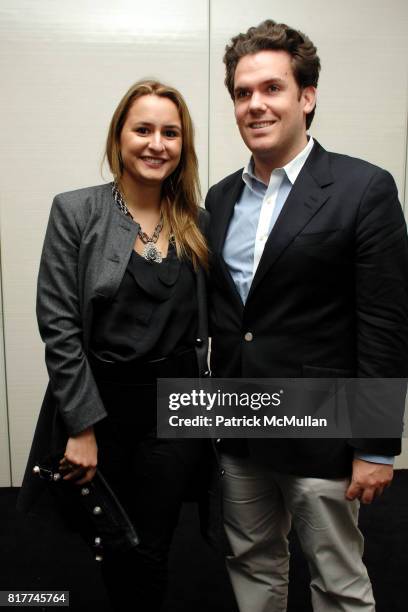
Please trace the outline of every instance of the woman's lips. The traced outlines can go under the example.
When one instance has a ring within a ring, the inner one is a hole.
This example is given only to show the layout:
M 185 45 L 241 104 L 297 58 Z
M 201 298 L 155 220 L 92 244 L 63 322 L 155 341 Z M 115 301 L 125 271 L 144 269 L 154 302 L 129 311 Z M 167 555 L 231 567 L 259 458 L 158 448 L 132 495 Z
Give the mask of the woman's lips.
M 165 162 L 166 160 L 161 158 L 147 157 L 142 157 L 143 162 L 146 163 L 149 167 L 153 167 L 157 168 L 162 166 Z

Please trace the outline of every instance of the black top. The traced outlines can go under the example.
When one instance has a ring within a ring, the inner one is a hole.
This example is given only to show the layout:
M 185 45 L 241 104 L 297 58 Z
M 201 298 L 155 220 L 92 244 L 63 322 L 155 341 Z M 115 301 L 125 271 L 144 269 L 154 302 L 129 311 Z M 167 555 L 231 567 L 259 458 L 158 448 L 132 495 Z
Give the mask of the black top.
M 94 323 L 90 345 L 92 352 L 102 359 L 117 362 L 125 362 L 140 358 L 147 360 L 168 356 L 185 347 L 193 347 L 196 335 L 198 303 L 197 303 L 195 274 L 192 265 L 185 260 L 178 260 L 174 245 L 170 243 L 167 257 L 160 263 L 149 262 L 133 250 L 119 288 L 112 300 L 97 302 L 95 306 Z

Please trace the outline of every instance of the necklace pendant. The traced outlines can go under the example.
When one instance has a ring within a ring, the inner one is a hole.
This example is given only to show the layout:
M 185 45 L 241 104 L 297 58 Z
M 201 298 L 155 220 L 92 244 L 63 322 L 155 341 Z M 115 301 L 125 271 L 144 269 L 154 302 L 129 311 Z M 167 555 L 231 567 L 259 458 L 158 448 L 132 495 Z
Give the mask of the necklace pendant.
M 142 252 L 142 256 L 148 261 L 153 263 L 161 263 L 163 258 L 162 254 L 156 246 L 152 241 L 148 241 L 145 245 Z

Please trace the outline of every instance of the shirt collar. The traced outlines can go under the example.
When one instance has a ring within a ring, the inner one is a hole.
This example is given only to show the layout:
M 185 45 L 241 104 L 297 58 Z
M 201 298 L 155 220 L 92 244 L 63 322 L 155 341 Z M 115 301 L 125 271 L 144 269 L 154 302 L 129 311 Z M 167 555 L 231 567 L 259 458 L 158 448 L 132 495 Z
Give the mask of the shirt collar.
M 283 167 L 275 170 L 284 170 L 289 180 L 293 185 L 312 149 L 314 144 L 313 138 L 310 136 L 307 144 L 303 150 L 294 158 Z M 265 184 L 254 174 L 254 166 L 252 155 L 249 161 L 242 173 L 242 179 L 247 186 L 254 191 L 260 188 L 265 189 Z

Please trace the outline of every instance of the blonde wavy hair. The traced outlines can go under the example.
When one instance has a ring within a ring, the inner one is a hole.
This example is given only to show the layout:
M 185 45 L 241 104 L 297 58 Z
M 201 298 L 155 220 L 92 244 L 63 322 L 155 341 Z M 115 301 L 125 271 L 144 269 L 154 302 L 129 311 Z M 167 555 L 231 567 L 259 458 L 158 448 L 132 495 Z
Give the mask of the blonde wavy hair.
M 147 95 L 154 95 L 170 99 L 177 106 L 182 128 L 182 148 L 180 161 L 176 169 L 164 181 L 162 187 L 162 195 L 163 201 L 162 210 L 165 230 L 174 236 L 178 256 L 190 258 L 195 269 L 201 264 L 206 270 L 208 266 L 208 249 L 205 239 L 198 226 L 200 191 L 198 172 L 198 164 L 194 146 L 194 130 L 190 114 L 184 99 L 178 90 L 154 80 L 142 80 L 131 86 L 119 103 L 111 120 L 107 138 L 105 154 L 115 181 L 120 185 L 120 181 L 123 171 L 123 164 L 120 151 L 120 137 L 129 109 L 137 98 Z

